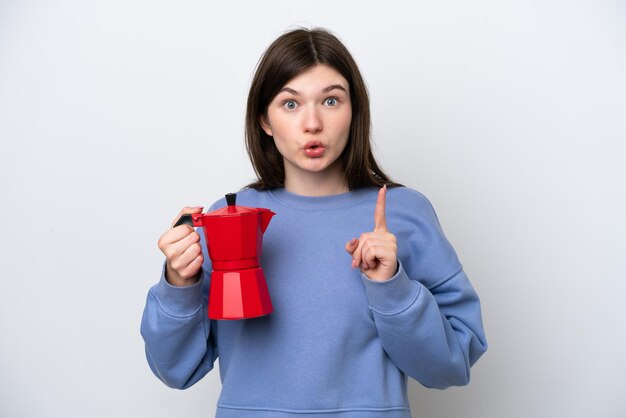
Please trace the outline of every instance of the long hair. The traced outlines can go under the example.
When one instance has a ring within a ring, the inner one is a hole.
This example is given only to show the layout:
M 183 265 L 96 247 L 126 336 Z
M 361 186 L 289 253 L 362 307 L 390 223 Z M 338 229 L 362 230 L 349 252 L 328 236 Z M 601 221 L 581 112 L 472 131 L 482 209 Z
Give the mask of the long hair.
M 370 112 L 368 92 L 357 65 L 346 47 L 332 34 L 325 29 L 298 29 L 287 32 L 275 40 L 265 52 L 258 63 L 248 96 L 245 127 L 246 148 L 258 179 L 247 186 L 258 190 L 266 190 L 284 186 L 285 176 L 283 158 L 276 147 L 273 138 L 266 134 L 260 124 L 261 118 L 267 115 L 268 106 L 278 93 L 290 80 L 318 64 L 325 64 L 338 72 L 348 81 L 352 110 L 352 117 L 348 142 L 340 158 L 348 185 L 351 190 L 369 186 L 398 186 L 379 168 L 371 150 L 370 137 Z

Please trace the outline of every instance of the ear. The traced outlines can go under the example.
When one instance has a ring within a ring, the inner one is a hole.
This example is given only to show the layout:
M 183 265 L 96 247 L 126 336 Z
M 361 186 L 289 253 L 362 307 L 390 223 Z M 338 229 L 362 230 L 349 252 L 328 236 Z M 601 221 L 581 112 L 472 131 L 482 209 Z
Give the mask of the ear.
M 267 117 L 266 114 L 264 114 L 260 116 L 259 121 L 260 125 L 267 135 L 271 137 L 272 135 L 272 130 Z

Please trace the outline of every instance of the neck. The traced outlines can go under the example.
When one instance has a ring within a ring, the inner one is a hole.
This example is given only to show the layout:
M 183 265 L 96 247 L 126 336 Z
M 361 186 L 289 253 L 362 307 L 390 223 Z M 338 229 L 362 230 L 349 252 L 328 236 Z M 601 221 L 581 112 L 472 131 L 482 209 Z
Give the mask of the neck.
M 298 175 L 292 175 L 296 173 L 286 173 L 285 180 L 285 189 L 292 193 L 305 196 L 325 196 L 336 195 L 348 192 L 349 189 L 347 181 L 340 166 L 336 165 L 333 169 L 329 169 L 316 173 L 298 173 Z

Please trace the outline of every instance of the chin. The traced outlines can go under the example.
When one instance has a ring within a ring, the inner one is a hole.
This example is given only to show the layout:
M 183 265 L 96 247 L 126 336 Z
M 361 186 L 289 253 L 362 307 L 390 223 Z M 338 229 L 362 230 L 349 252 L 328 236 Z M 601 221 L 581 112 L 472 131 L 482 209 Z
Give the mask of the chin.
M 308 164 L 304 164 L 301 168 L 308 171 L 316 172 L 320 172 L 324 171 L 332 165 L 326 161 L 316 161 L 314 162 L 309 162 Z

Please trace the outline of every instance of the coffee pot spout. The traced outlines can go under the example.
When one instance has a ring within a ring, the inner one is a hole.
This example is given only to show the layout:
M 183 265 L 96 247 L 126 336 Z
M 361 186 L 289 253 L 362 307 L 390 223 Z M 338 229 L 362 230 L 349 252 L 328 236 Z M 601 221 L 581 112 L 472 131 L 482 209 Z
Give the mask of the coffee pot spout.
M 261 230 L 264 234 L 272 218 L 275 214 L 275 213 L 268 209 L 261 209 L 260 217 L 261 225 Z

